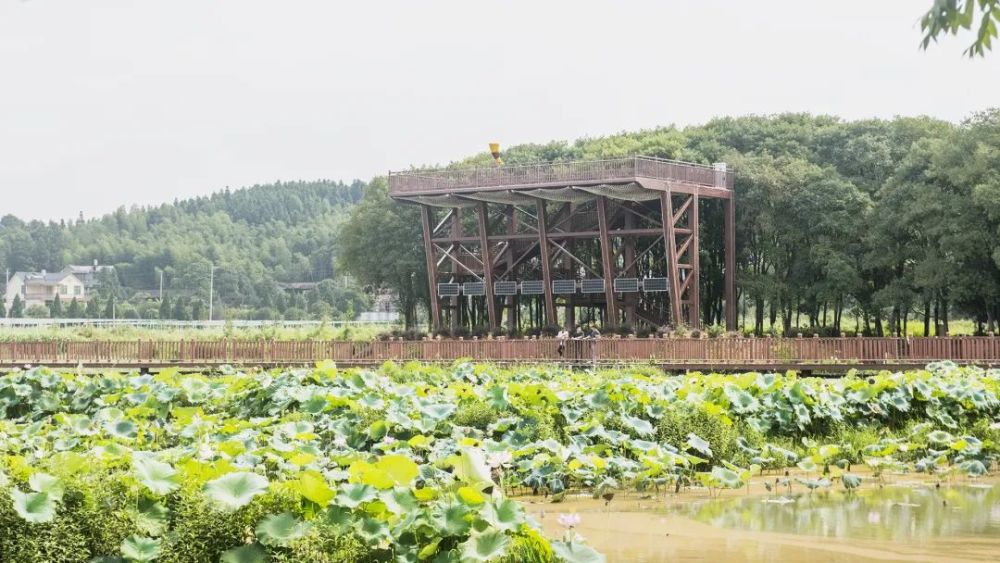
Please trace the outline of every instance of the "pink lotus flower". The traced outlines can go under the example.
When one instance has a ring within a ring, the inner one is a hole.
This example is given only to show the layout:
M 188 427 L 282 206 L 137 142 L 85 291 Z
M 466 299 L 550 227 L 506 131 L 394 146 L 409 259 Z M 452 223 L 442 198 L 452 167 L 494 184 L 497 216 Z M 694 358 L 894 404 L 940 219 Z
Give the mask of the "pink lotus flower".
M 581 523 L 581 518 L 579 514 L 575 513 L 571 513 L 569 514 L 560 514 L 558 518 L 558 522 L 561 526 L 572 529 L 577 526 Z

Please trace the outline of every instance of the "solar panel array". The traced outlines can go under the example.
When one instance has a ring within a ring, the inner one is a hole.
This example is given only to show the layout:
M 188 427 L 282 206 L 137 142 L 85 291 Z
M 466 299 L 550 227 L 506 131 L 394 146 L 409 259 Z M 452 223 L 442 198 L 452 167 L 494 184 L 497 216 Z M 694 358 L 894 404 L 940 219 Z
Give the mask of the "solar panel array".
M 438 295 L 442 297 L 456 297 L 460 295 L 461 287 L 460 283 L 438 283 Z
M 494 283 L 494 294 L 500 296 L 507 296 L 516 295 L 518 290 L 518 283 L 514 281 L 498 281 Z
M 568 279 L 561 279 L 559 280 L 553 280 L 552 285 L 552 291 L 556 294 L 575 294 L 577 286 L 576 280 Z
M 605 280 L 602 278 L 595 278 L 591 279 L 583 279 L 580 284 L 581 288 L 581 292 L 585 294 L 602 293 L 605 291 Z
M 659 277 L 657 278 L 647 278 L 642 281 L 642 289 L 646 292 L 666 292 L 668 289 L 668 280 L 664 277 Z
M 526 280 L 521 282 L 521 293 L 524 295 L 539 295 L 544 294 L 544 283 L 540 280 Z
M 467 282 L 463 284 L 463 293 L 467 296 L 481 296 L 485 295 L 486 291 L 486 287 L 484 282 Z
M 635 293 L 639 291 L 639 280 L 636 278 L 618 278 L 613 280 L 614 291 L 620 293 Z
M 668 280 L 665 276 L 641 279 L 635 278 L 617 278 L 613 280 L 613 290 L 618 293 L 655 292 L 668 292 Z M 581 279 L 583 280 L 562 279 L 552 280 L 552 293 L 561 295 L 574 294 L 578 291 L 585 294 L 604 293 L 606 281 L 601 278 Z M 525 280 L 520 282 L 512 281 L 495 281 L 494 286 L 494 294 L 498 296 L 511 296 L 519 293 L 523 295 L 541 295 L 545 293 L 544 281 L 540 280 Z M 456 297 L 463 294 L 467 296 L 483 296 L 486 292 L 485 282 L 475 281 L 463 283 L 438 283 L 438 295 L 442 297 Z

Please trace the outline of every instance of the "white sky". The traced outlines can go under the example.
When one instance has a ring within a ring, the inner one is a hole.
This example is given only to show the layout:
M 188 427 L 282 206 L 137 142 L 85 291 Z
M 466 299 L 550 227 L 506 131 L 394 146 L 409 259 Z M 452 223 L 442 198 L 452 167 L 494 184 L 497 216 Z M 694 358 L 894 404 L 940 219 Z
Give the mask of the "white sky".
M 836 114 L 848 118 L 925 114 L 955 120 L 1000 101 L 1000 52 L 972 62 L 960 54 L 971 34 L 920 52 L 918 19 L 932 0 L 842 0 L 832 3 L 777 0 L 428 2 L 403 1 L 339 2 L 324 0 L 0 0 L 0 214 L 12 213 L 24 218 L 89 217 L 125 205 L 157 203 L 232 187 L 282 180 L 328 178 L 350 180 L 422 163 L 444 163 L 483 150 L 492 139 L 507 145 L 605 134 L 660 125 L 700 123 L 714 116 L 799 111 Z

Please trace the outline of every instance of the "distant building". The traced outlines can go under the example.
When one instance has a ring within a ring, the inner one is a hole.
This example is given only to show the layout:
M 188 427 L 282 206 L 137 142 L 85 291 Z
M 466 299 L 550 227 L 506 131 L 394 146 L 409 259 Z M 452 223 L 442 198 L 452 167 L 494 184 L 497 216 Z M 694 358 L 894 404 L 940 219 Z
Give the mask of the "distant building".
M 396 294 L 390 290 L 386 289 L 380 289 L 374 295 L 372 310 L 363 312 L 359 316 L 357 320 L 363 322 L 374 322 L 395 323 L 399 321 L 399 314 L 396 305 Z
M 110 265 L 100 265 L 95 258 L 92 265 L 68 265 L 61 271 L 73 274 L 84 284 L 85 288 L 89 290 L 100 283 L 99 276 L 100 272 L 114 272 L 114 266 Z
M 305 293 L 318 287 L 318 282 L 292 282 L 288 283 L 278 282 L 277 287 L 286 293 L 296 293 L 300 294 Z
M 20 295 L 25 308 L 36 305 L 47 306 L 53 303 L 57 294 L 63 304 L 69 304 L 74 298 L 81 303 L 88 301 L 89 297 L 86 285 L 79 277 L 67 270 L 55 273 L 48 273 L 44 270 L 40 272 L 16 272 L 10 279 L 7 285 L 4 298 L 5 307 L 9 310 L 16 296 Z

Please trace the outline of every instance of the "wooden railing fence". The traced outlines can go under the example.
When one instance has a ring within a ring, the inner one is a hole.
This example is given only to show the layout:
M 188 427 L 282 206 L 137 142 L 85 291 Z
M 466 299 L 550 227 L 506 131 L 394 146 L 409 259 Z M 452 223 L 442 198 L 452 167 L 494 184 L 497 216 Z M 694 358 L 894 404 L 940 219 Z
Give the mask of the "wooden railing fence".
M 228 340 L 206 341 L 68 341 L 0 342 L 0 365 L 40 364 L 129 365 L 158 364 L 200 365 L 225 364 L 304 364 L 326 359 L 351 364 L 377 363 L 388 360 L 442 361 L 469 357 L 479 361 L 625 361 L 670 364 L 746 365 L 763 364 L 807 365 L 812 364 L 921 364 L 937 360 L 951 360 L 962 363 L 1000 364 L 1000 337 L 944 337 L 940 338 L 783 338 L 661 339 L 625 339 L 569 340 L 563 358 L 558 355 L 558 341 L 554 339 L 427 340 L 423 341 L 250 341 Z

